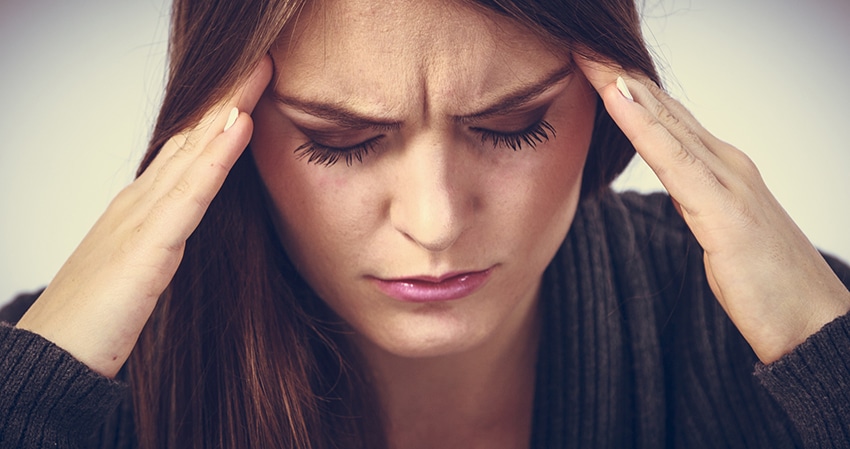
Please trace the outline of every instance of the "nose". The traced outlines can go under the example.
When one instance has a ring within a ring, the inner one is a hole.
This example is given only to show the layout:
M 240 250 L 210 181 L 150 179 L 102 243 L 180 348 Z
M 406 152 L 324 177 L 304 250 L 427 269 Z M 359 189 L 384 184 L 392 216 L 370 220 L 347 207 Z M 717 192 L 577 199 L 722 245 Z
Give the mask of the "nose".
M 396 187 L 390 209 L 390 217 L 393 227 L 408 239 L 430 252 L 440 252 L 449 249 L 469 226 L 477 202 L 468 188 L 469 179 L 464 179 L 463 169 L 457 157 L 452 157 L 450 148 L 430 148 L 410 149 L 402 159 L 399 169 L 396 173 L 397 179 Z

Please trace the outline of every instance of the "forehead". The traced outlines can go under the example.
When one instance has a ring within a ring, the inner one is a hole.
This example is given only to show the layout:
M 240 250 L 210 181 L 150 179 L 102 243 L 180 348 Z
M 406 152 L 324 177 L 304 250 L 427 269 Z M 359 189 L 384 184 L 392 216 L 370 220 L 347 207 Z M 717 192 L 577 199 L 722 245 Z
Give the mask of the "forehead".
M 566 50 L 557 54 L 529 31 L 511 19 L 461 1 L 443 0 L 401 1 L 348 0 L 320 0 L 309 5 L 293 27 L 283 34 L 273 52 L 278 76 L 277 87 L 288 92 L 296 92 L 312 98 L 329 97 L 358 99 L 371 94 L 371 102 L 387 109 L 394 108 L 393 94 L 403 95 L 409 102 L 414 94 L 423 101 L 485 97 L 500 88 L 530 83 L 561 67 L 568 59 Z

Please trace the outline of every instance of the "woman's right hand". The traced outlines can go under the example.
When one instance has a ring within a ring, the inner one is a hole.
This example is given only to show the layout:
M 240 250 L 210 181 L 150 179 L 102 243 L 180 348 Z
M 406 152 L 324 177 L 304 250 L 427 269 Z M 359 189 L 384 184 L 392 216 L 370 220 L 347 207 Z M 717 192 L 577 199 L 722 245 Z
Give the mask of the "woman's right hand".
M 173 277 L 181 260 L 187 238 L 194 231 L 233 165 L 248 144 L 253 130 L 250 114 L 271 79 L 272 63 L 266 56 L 249 77 L 228 100 L 211 109 L 196 127 L 169 139 L 147 169 L 131 184 L 119 193 L 38 299 L 18 323 L 17 327 L 37 333 L 65 350 L 95 371 L 112 378 L 128 358 L 159 297 Z

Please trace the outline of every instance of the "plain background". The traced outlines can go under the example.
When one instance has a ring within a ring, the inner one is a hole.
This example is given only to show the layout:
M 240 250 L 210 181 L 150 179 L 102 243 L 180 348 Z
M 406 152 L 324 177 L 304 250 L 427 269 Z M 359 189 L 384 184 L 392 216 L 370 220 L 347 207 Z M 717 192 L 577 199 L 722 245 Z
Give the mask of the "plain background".
M 117 192 L 131 180 L 155 117 L 163 82 L 169 6 L 161 0 L 0 0 L 0 240 L 0 305 L 17 293 L 46 285 Z M 848 138 L 850 127 L 848 75 L 850 68 L 850 5 L 847 0 L 735 0 L 647 1 L 642 4 L 648 42 L 657 56 L 668 88 L 716 135 L 746 151 L 754 159 L 774 194 L 815 244 L 850 261 L 850 188 Z M 657 190 L 662 187 L 639 161 L 616 184 L 619 189 Z

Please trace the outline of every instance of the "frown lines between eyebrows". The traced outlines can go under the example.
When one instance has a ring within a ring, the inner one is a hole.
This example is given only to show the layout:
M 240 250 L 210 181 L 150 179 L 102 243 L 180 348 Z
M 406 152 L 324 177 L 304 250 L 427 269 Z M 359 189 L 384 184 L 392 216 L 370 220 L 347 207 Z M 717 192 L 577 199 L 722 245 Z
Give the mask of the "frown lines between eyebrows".
M 514 111 L 528 104 L 554 85 L 558 83 L 574 73 L 575 67 L 572 58 L 568 64 L 553 72 L 542 80 L 519 88 L 500 97 L 490 105 L 477 112 L 465 115 L 452 117 L 454 121 L 461 124 L 466 124 L 494 116 L 503 115 Z
M 280 104 L 286 105 L 294 108 L 318 118 L 326 120 L 345 128 L 352 129 L 367 129 L 371 128 L 393 130 L 401 127 L 401 123 L 397 121 L 367 116 L 357 112 L 338 104 L 316 101 L 304 100 L 283 95 L 273 90 L 271 94 L 274 101 Z
M 276 91 L 272 91 L 271 96 L 276 103 L 294 108 L 318 118 L 320 118 L 349 129 L 367 129 L 371 128 L 389 130 L 399 129 L 403 125 L 400 121 L 368 116 L 336 103 L 307 100 L 284 95 Z M 542 80 L 519 88 L 500 97 L 490 105 L 474 113 L 452 117 L 453 121 L 460 124 L 465 124 L 490 117 L 510 113 L 528 104 L 554 85 L 560 82 L 575 72 L 575 66 L 571 60 L 568 64 L 553 72 Z

